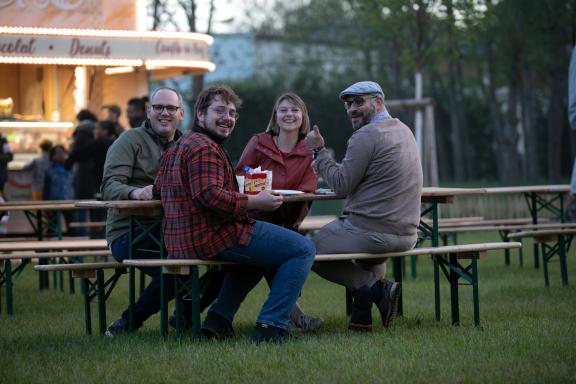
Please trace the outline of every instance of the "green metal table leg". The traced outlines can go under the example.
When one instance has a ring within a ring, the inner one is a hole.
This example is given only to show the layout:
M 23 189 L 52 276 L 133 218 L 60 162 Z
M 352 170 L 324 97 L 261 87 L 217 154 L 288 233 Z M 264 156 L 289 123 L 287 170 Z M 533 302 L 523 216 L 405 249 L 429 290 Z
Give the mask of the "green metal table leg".
M 473 300 L 474 320 L 475 326 L 480 326 L 480 317 L 479 300 L 478 277 L 478 270 L 477 265 L 478 255 L 476 252 L 472 257 L 472 282 Z
M 545 286 L 547 287 L 549 286 L 549 282 L 548 263 L 548 258 L 546 250 L 546 246 L 543 242 L 542 245 L 542 258 L 543 264 L 542 262 L 545 281 Z
M 531 202 L 531 206 L 530 211 L 532 218 L 532 224 L 537 224 L 538 220 L 537 216 L 538 214 L 537 199 L 536 193 L 533 192 L 528 194 Z M 539 270 L 539 259 L 540 261 L 539 252 L 539 248 L 536 242 L 533 246 L 534 258 L 534 267 Z
M 433 256 L 434 266 L 434 287 L 435 309 L 435 316 L 437 321 L 440 321 L 441 316 L 440 311 L 441 311 L 440 302 L 440 289 L 439 266 L 439 262 L 437 258 L 442 256 Z M 432 206 L 432 247 L 439 247 L 438 221 L 438 203 L 433 201 Z
M 197 340 L 199 340 L 201 336 L 200 327 L 200 298 L 199 277 L 199 273 L 198 266 L 192 266 L 191 273 L 191 291 L 190 293 L 192 301 L 192 337 Z
M 96 271 L 97 273 L 96 278 L 98 303 L 99 321 L 99 330 L 101 335 L 104 335 L 106 328 L 106 296 L 104 278 L 104 271 L 101 269 Z
M 451 309 L 452 325 L 459 325 L 459 308 L 458 285 L 458 280 L 459 276 L 454 269 L 458 267 L 456 254 L 449 254 L 449 261 L 451 266 L 449 274 L 450 287 L 451 297 Z
M 81 280 L 81 289 L 83 293 L 84 299 L 84 311 L 85 325 L 86 335 L 92 335 L 91 318 L 91 313 L 89 293 L 89 280 L 84 277 Z
M 129 273 L 129 331 L 132 332 L 135 330 L 134 317 L 135 293 L 135 267 L 128 267 Z M 134 243 L 133 245 L 134 237 L 134 221 L 132 216 L 129 216 L 129 259 L 133 259 L 133 255 Z
M 8 316 L 12 316 L 14 312 L 13 303 L 13 281 L 11 261 L 6 259 L 5 266 L 6 291 L 7 313 Z
M 566 264 L 566 243 L 564 235 L 560 235 L 559 238 L 559 250 L 560 266 L 562 282 L 563 285 L 566 286 L 568 285 L 567 262 Z

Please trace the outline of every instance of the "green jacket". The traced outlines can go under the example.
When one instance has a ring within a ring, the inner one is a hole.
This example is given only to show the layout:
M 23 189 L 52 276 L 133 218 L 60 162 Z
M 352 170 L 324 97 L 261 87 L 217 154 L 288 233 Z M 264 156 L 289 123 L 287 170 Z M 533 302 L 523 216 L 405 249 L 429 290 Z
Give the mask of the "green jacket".
M 118 137 L 108 150 L 104 167 L 102 184 L 100 188 L 103 200 L 128 200 L 130 194 L 133 190 L 153 184 L 159 169 L 161 155 L 170 143 L 167 142 L 153 131 L 147 121 L 140 127 L 128 130 Z M 128 218 L 115 214 L 113 210 L 109 210 L 107 215 L 106 232 L 106 238 L 109 244 L 127 232 L 129 228 Z M 175 141 L 181 136 L 181 132 L 176 131 Z

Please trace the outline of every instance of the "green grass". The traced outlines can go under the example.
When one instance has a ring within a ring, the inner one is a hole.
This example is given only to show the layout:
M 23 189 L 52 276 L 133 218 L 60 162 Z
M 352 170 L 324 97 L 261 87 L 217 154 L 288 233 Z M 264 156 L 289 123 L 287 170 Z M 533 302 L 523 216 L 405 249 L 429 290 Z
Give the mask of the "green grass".
M 159 336 L 159 317 L 153 317 L 136 334 L 114 339 L 84 335 L 82 298 L 79 294 L 71 295 L 54 290 L 38 292 L 36 272 L 28 268 L 15 284 L 15 316 L 8 318 L 3 307 L 0 317 L 0 383 L 64 383 L 145 382 L 156 383 L 179 382 L 347 383 L 398 382 L 523 382 L 576 382 L 576 290 L 573 285 L 562 288 L 557 261 L 551 264 L 551 286 L 545 289 L 542 270 L 533 269 L 532 246 L 524 246 L 524 267 L 518 267 L 517 253 L 513 252 L 512 265 L 506 268 L 501 252 L 494 252 L 480 262 L 480 285 L 481 327 L 473 327 L 471 287 L 460 287 L 461 326 L 450 325 L 448 284 L 442 283 L 442 321 L 434 321 L 432 264 L 428 257 L 419 257 L 417 280 L 411 280 L 409 270 L 403 286 L 405 316 L 397 319 L 391 329 L 385 330 L 378 324 L 372 334 L 358 334 L 347 331 L 342 288 L 310 275 L 300 302 L 307 312 L 323 317 L 327 323 L 317 335 L 302 335 L 283 345 L 252 346 L 248 340 L 258 310 L 268 290 L 263 283 L 251 294 L 235 319 L 237 337 L 227 342 L 194 342 L 188 338 L 178 341 L 171 335 L 166 341 Z M 126 279 L 122 279 L 108 302 L 108 321 L 115 319 L 127 302 Z M 498 240 L 496 235 L 484 236 L 461 237 L 460 242 Z M 569 280 L 576 281 L 576 268 L 572 251 L 569 260 Z

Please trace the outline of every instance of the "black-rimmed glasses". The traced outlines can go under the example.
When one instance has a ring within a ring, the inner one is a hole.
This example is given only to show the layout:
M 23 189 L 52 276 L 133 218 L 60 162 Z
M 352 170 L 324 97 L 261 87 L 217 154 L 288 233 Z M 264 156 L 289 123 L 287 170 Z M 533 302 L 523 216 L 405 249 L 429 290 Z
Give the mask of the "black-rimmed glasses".
M 357 96 L 352 98 L 344 100 L 344 107 L 349 110 L 352 106 L 357 108 L 361 107 L 365 104 L 368 99 L 372 99 L 376 97 L 377 96 L 369 96 L 365 98 L 365 96 Z
M 151 104 L 152 110 L 156 113 L 161 113 L 165 110 L 171 115 L 175 114 L 181 107 L 177 106 L 169 105 L 153 104 L 152 106 Z

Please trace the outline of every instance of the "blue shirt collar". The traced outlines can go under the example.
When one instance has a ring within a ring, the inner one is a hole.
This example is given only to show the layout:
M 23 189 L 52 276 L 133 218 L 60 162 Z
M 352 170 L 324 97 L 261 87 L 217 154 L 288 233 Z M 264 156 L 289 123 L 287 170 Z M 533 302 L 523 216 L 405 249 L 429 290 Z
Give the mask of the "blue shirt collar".
M 372 123 L 387 119 L 391 118 L 390 114 L 386 111 L 384 111 L 382 112 L 377 114 L 371 119 L 370 123 Z

